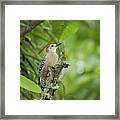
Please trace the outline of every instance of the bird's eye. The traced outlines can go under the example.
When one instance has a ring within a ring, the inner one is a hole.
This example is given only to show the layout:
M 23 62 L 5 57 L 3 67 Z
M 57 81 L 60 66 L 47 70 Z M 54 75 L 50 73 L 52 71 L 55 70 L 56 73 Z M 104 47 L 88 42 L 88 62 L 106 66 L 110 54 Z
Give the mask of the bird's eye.
M 51 47 L 54 47 L 54 45 L 51 45 Z

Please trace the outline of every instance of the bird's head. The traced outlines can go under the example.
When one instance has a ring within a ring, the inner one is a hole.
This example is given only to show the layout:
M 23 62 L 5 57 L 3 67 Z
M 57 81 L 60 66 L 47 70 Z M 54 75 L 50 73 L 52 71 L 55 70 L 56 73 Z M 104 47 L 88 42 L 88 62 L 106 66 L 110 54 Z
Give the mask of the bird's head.
M 60 45 L 61 45 L 61 43 L 55 44 L 57 43 L 52 43 L 54 44 L 50 44 L 46 47 L 45 51 L 46 49 L 46 52 L 56 52 L 57 47 Z

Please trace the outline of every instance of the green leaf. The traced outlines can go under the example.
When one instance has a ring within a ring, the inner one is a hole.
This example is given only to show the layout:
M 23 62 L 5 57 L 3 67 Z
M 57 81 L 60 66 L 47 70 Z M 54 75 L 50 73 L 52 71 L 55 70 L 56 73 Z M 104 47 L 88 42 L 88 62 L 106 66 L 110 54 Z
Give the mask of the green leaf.
M 26 24 L 22 21 L 20 21 L 20 26 L 22 27 L 26 27 Z
M 67 19 L 66 21 L 62 20 L 50 20 L 49 23 L 51 25 L 52 31 L 51 31 L 57 39 L 59 39 L 63 31 L 68 23 Z
M 35 92 L 36 93 L 40 93 L 41 89 L 40 91 L 40 87 L 31 80 L 27 78 L 24 76 L 20 75 L 20 86 L 23 88 L 28 90 L 29 91 Z
M 31 40 L 31 38 L 30 33 L 29 35 L 25 35 L 25 39 L 26 37 L 30 42 Z
M 60 40 L 65 40 L 69 38 L 75 34 L 78 30 L 80 27 L 80 22 L 78 21 L 71 21 L 69 22 L 68 23 L 66 27 L 65 27 L 60 37 Z

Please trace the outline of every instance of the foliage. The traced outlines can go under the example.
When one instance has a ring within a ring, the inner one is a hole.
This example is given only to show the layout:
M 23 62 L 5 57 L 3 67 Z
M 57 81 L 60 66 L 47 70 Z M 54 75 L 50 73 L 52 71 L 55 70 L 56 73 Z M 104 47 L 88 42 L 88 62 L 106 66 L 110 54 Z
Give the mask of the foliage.
M 31 29 L 30 32 L 26 32 L 26 34 L 22 35 L 20 42 L 20 66 L 21 82 L 20 94 L 21 94 L 20 98 L 29 100 L 34 99 L 40 99 L 40 95 L 38 92 L 38 76 L 39 62 L 42 57 L 43 57 L 44 53 L 44 49 L 48 43 L 58 42 L 62 42 L 62 44 L 58 50 L 57 51 L 58 55 L 62 51 L 64 51 L 66 57 L 67 63 L 71 64 L 70 65 L 68 69 L 64 69 L 64 70 L 61 75 L 61 77 L 62 83 L 60 89 L 56 91 L 54 100 L 55 99 L 63 99 L 63 98 L 67 100 L 96 100 L 100 99 L 100 21 L 98 20 L 47 20 L 37 21 L 38 24 L 34 28 L 30 27 L 32 23 L 36 21 L 26 20 L 21 20 L 20 23 L 20 32 L 22 33 L 25 28 L 30 29 Z
M 20 78 L 20 85 L 21 87 L 26 89 L 27 90 L 37 93 L 42 93 L 40 91 L 40 87 L 31 80 L 27 78 L 26 77 L 21 75 Z

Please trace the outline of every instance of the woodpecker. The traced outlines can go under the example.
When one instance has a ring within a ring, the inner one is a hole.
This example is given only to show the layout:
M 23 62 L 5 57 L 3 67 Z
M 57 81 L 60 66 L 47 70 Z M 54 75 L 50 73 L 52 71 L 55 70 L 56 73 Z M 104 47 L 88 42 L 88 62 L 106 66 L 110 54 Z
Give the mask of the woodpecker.
M 58 56 L 56 52 L 56 48 L 57 49 L 60 44 L 61 46 L 61 43 L 57 43 L 59 44 L 49 44 L 45 49 L 45 54 L 43 58 L 40 62 L 39 71 L 39 78 L 38 79 L 40 80 L 38 80 L 41 87 L 41 89 L 43 92 L 46 85 L 46 80 L 48 76 L 47 75 L 50 67 L 54 67 L 58 60 Z

